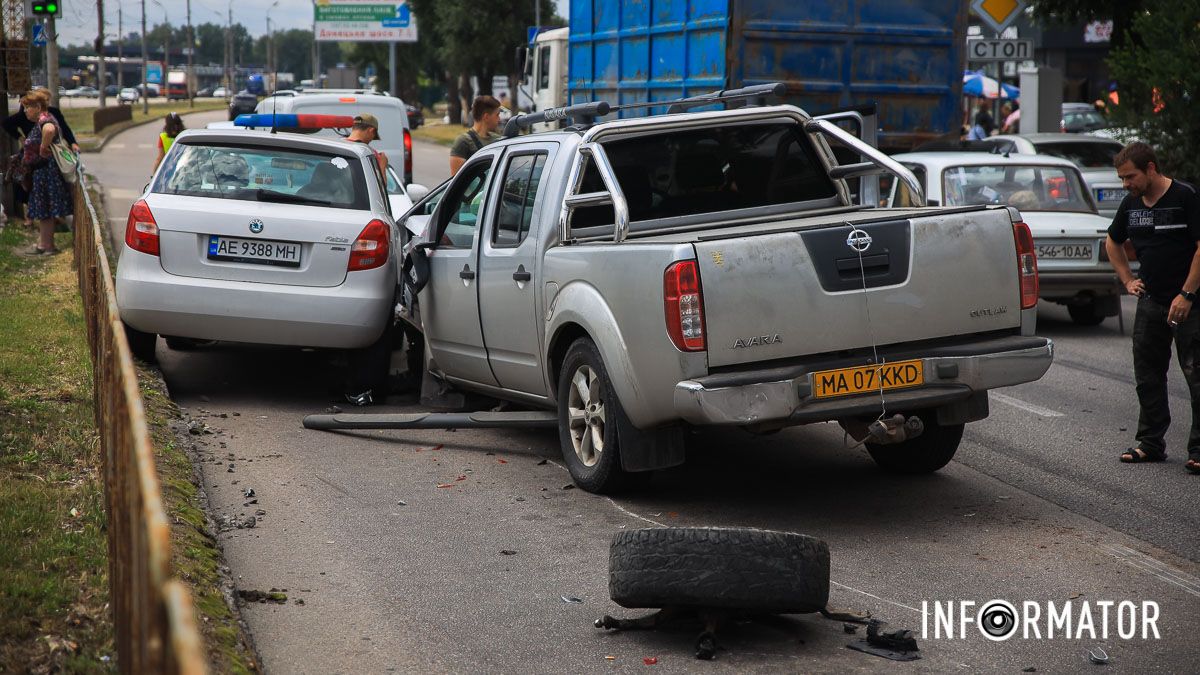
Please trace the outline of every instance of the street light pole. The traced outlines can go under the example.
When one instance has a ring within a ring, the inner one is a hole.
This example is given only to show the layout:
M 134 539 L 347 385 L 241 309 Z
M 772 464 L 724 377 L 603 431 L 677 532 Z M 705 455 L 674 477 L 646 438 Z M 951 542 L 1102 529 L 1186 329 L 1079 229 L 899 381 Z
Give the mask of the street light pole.
M 189 104 L 189 108 L 194 108 L 194 102 L 193 79 L 194 75 L 193 64 L 193 55 L 195 43 L 191 19 L 191 0 L 187 0 L 186 6 L 187 16 L 187 38 L 188 42 L 186 75 Z
M 148 52 L 146 40 L 146 21 L 145 0 L 141 0 L 141 36 L 142 58 L 142 88 L 143 114 L 148 116 L 149 112 L 148 67 Z
M 98 104 L 101 109 L 106 106 L 106 92 L 107 82 L 104 52 L 104 15 L 103 0 L 97 0 L 98 28 L 96 44 L 97 56 Z
M 270 12 L 279 5 L 279 0 L 276 0 L 268 9 L 266 13 L 267 35 L 267 69 L 271 74 L 271 92 L 266 93 L 273 93 L 277 88 L 277 74 L 275 70 L 274 59 L 274 47 L 273 32 L 271 27 Z
M 118 3 L 118 23 L 117 46 L 118 57 L 117 80 L 118 94 L 123 87 L 123 70 L 124 66 L 123 57 L 123 42 L 124 40 L 122 16 L 122 6 Z

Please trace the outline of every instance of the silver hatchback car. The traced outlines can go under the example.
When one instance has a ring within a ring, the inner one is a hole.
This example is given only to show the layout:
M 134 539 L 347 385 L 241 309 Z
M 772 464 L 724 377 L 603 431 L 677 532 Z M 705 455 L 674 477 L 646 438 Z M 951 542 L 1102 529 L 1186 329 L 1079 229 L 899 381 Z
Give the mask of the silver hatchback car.
M 399 267 L 397 253 L 402 239 L 390 211 L 387 192 L 371 151 L 364 145 L 339 140 L 233 129 L 187 131 L 179 136 L 140 199 L 131 207 L 116 275 L 117 305 L 133 349 L 142 358 L 152 358 L 156 335 L 166 336 L 168 346 L 185 348 L 199 339 L 351 350 L 351 386 L 364 390 L 385 384 L 390 353 Z

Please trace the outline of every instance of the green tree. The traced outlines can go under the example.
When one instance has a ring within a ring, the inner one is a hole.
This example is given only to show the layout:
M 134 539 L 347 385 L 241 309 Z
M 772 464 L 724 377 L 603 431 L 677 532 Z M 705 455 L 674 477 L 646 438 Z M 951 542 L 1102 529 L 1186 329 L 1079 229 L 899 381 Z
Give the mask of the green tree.
M 1127 39 L 1132 37 L 1134 19 L 1147 4 L 1147 0 L 1034 0 L 1030 3 L 1033 14 L 1038 19 L 1052 23 L 1069 24 L 1098 20 L 1113 20 L 1113 31 L 1110 44 L 1114 48 L 1123 47 Z
M 1200 180 L 1200 115 L 1194 106 L 1200 96 L 1200 21 L 1200 0 L 1146 0 L 1145 9 L 1132 20 L 1132 33 L 1138 37 L 1112 52 L 1108 61 L 1115 78 L 1121 83 L 1120 104 L 1112 108 L 1113 120 L 1132 129 L 1155 148 L 1164 173 L 1194 183 Z

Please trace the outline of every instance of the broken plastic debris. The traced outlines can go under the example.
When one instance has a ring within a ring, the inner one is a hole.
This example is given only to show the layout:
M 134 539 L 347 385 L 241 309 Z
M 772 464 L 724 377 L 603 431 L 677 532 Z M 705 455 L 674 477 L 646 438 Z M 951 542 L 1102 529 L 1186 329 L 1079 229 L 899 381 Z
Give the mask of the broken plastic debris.
M 76 517 L 76 518 L 80 516 L 80 511 L 79 513 L 78 509 L 73 507 L 69 512 L 72 517 Z
M 509 550 L 505 549 L 500 551 L 501 555 L 509 556 L 517 554 L 517 551 L 513 550 Z
M 609 661 L 613 661 L 617 659 L 615 655 L 607 655 L 606 654 L 605 659 Z
M 397 505 L 403 506 L 407 506 L 407 502 L 406 502 L 402 500 L 397 500 Z
M 454 480 L 457 482 L 465 481 L 468 477 L 465 475 L 460 475 Z
M 1089 659 L 1093 664 L 1102 665 L 1109 663 L 1109 657 L 1105 651 L 1100 647 L 1097 647 L 1093 650 L 1089 649 L 1088 654 Z
M 575 485 L 573 484 L 569 484 L 564 486 L 560 489 L 564 490 L 568 490 L 575 489 Z
M 578 604 L 584 602 L 582 598 L 572 596 L 560 595 L 562 602 L 567 603 Z
M 251 498 L 256 496 L 254 488 L 246 488 L 243 492 L 243 496 L 246 498 Z
M 547 459 L 542 459 L 541 461 L 537 462 L 537 465 L 542 466 L 540 465 L 545 465 L 549 462 L 548 461 Z
M 437 484 L 437 488 L 441 489 L 442 488 L 450 488 L 454 487 L 454 483 L 448 483 L 444 484 Z
M 507 464 L 508 462 L 507 460 L 503 459 L 497 459 L 497 462 L 501 464 Z
M 644 657 L 642 662 L 646 665 L 656 665 L 658 661 L 657 657 Z
M 349 393 L 345 394 L 346 401 L 351 404 L 359 407 L 371 405 L 373 403 L 372 390 L 367 390 L 357 394 Z

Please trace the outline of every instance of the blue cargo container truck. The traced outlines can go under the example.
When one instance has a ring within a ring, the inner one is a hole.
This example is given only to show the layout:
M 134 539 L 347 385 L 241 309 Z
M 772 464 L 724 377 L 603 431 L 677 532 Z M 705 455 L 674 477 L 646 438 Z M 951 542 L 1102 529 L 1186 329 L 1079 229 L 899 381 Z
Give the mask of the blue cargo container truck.
M 526 78 L 537 101 L 538 84 L 554 89 L 561 79 L 547 76 L 559 70 L 559 56 L 548 51 L 566 45 L 566 102 L 575 103 L 604 99 L 614 104 L 675 99 L 715 90 L 779 81 L 787 84 L 787 100 L 813 114 L 876 104 L 882 148 L 898 151 L 959 128 L 962 122 L 961 93 L 968 7 L 966 0 L 623 0 L 571 0 L 569 31 L 546 32 L 537 38 L 526 61 Z M 621 115 L 644 115 L 647 109 L 623 111 Z

